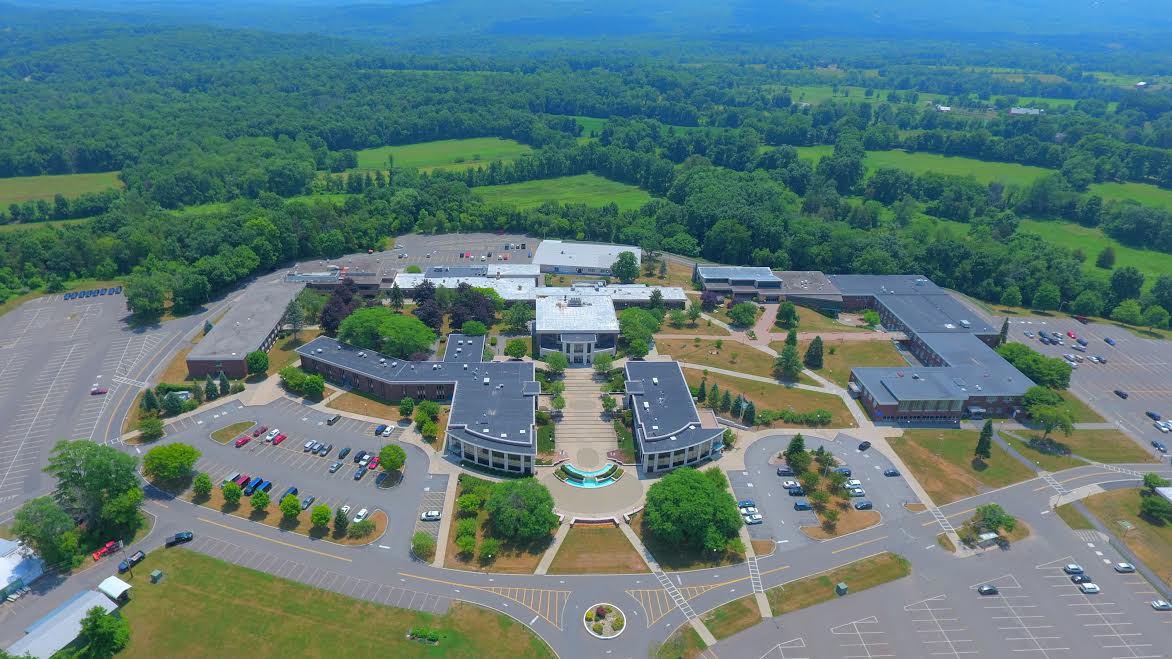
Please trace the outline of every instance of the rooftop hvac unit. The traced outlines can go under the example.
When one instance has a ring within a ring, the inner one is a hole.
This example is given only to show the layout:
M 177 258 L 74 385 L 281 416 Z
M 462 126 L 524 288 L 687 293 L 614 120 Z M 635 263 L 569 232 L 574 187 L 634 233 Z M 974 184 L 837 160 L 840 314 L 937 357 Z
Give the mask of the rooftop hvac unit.
M 643 406 L 645 410 L 649 410 L 649 402 L 645 401 L 643 402 Z
M 489 385 L 490 383 L 490 378 L 488 377 L 484 377 L 483 380 L 483 384 L 485 385 Z
M 653 376 L 652 381 L 654 385 L 658 385 L 659 383 L 658 378 Z

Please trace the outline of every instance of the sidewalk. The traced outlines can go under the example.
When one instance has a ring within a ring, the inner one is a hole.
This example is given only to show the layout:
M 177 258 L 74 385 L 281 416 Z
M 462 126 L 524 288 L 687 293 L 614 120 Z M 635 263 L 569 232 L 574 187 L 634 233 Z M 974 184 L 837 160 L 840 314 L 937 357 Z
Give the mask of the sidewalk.
M 693 628 L 709 648 L 718 642 L 710 631 L 688 603 L 676 586 L 666 575 L 659 564 L 631 528 L 629 524 L 624 523 L 619 525 L 620 529 L 631 543 L 639 552 L 653 573 L 676 605 L 686 617 Z

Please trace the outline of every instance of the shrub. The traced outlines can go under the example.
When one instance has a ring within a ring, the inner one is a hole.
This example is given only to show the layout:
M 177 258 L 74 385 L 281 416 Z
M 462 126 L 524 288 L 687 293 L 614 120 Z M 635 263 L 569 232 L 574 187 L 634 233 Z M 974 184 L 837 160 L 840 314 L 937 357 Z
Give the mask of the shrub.
M 617 632 L 623 629 L 624 623 L 624 619 L 620 616 L 611 622 L 611 626 L 614 631 Z
M 586 612 L 585 617 L 586 621 L 591 622 L 595 621 L 595 615 L 593 610 L 590 610 Z
M 456 530 L 456 537 L 475 536 L 477 531 L 477 520 L 474 518 L 464 518 L 458 520 Z
M 375 525 L 373 520 L 367 519 L 360 522 L 350 524 L 347 530 L 347 535 L 351 538 L 362 538 L 371 535 L 375 529 Z
M 425 560 L 430 560 L 434 555 L 436 544 L 435 540 L 428 534 L 423 532 L 416 532 L 412 538 L 412 552 L 418 557 Z
M 457 537 L 456 544 L 461 554 L 469 557 L 475 553 L 476 545 L 476 539 L 474 535 L 470 536 L 466 535 Z
M 592 627 L 593 631 L 597 634 L 601 635 L 603 632 L 603 626 L 601 622 L 595 622 Z

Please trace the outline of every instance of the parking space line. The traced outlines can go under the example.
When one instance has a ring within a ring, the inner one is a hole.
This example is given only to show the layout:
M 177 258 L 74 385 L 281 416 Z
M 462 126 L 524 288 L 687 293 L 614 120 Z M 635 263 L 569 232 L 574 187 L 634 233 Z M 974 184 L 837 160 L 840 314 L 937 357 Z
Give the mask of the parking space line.
M 209 519 L 197 516 L 197 520 L 239 533 L 257 538 L 303 551 L 347 562 L 353 562 L 352 559 L 304 547 L 274 539 L 219 523 Z

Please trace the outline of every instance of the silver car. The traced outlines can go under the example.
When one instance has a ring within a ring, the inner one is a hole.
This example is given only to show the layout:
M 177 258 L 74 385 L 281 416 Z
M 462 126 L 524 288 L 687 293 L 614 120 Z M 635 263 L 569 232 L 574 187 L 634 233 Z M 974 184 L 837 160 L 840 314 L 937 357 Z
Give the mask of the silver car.
M 441 512 L 438 510 L 430 510 L 421 514 L 420 519 L 423 521 L 437 521 L 441 519 Z

